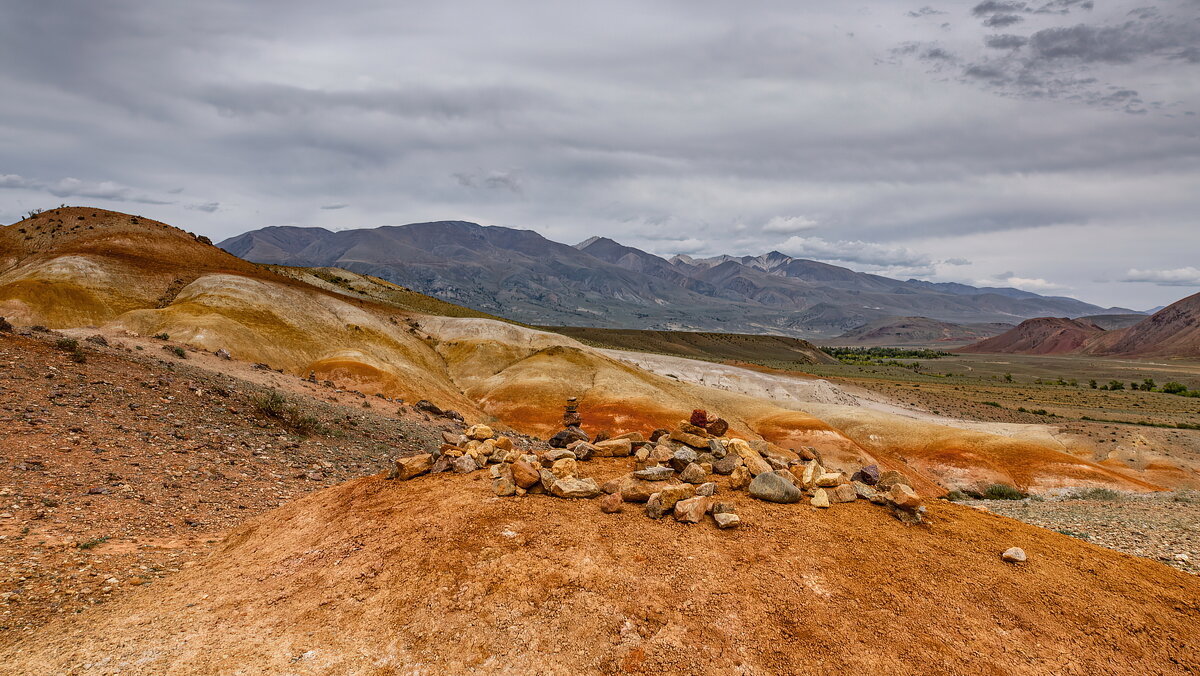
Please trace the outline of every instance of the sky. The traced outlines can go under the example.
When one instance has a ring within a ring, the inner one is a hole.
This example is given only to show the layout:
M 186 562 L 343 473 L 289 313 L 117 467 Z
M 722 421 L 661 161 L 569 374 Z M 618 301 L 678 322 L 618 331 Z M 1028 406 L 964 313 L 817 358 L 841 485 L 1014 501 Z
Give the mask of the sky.
M 954 2 L 715 2 L 700 0 L 585 3 L 543 2 L 276 1 L 5 0 L 0 37 L 0 223 L 16 222 L 30 209 L 83 204 L 139 214 L 219 239 L 273 224 L 340 229 L 453 219 L 522 228 L 571 244 L 599 234 L 662 255 L 758 254 L 773 250 L 896 277 L 1006 286 L 1143 310 L 1200 292 L 1200 0 L 1061 0 Z

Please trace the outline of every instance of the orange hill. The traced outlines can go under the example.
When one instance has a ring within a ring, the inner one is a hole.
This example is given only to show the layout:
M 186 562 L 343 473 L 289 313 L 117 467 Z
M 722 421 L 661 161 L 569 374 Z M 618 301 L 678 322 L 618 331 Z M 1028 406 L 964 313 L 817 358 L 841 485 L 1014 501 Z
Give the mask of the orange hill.
M 1076 351 L 1090 340 L 1106 331 L 1090 321 L 1079 319 L 1045 317 L 1026 320 L 1014 328 L 1000 335 L 954 350 L 963 353 L 1063 354 Z

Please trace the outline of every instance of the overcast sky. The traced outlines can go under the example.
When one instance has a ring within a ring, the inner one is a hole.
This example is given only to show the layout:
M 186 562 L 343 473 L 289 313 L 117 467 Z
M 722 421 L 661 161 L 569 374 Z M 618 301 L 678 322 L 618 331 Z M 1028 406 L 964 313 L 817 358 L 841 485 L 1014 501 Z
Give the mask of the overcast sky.
M 219 239 L 267 225 L 318 225 L 334 229 L 453 219 L 531 229 L 568 244 L 598 234 L 663 255 L 759 254 L 772 249 L 894 276 L 1002 285 L 1146 310 L 1200 290 L 1200 0 L 1114 2 L 1078 0 L 950 2 L 601 2 L 342 2 L 210 0 L 187 2 L 5 0 L 0 32 L 0 222 L 15 222 L 29 209 L 67 202 L 135 212 Z

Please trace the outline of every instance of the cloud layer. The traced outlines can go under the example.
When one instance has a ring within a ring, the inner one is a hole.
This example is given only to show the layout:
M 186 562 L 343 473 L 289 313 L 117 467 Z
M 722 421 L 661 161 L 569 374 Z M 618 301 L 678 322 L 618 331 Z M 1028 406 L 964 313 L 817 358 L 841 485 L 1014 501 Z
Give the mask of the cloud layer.
M 775 249 L 895 275 L 968 282 L 1000 275 L 1098 303 L 1147 307 L 1172 301 L 1182 290 L 1154 281 L 1115 283 L 1125 270 L 1179 270 L 1194 264 L 1200 179 L 1199 5 L 1195 2 L 988 1 L 965 5 L 904 5 L 889 1 L 798 7 L 778 0 L 737 7 L 708 0 L 566 6 L 550 3 L 280 2 L 151 3 L 147 0 L 47 3 L 14 0 L 0 28 L 0 164 L 0 221 L 65 201 L 132 210 L 219 238 L 264 225 L 291 224 L 344 228 L 452 218 L 529 228 L 565 243 L 600 234 L 662 254 L 756 254 Z

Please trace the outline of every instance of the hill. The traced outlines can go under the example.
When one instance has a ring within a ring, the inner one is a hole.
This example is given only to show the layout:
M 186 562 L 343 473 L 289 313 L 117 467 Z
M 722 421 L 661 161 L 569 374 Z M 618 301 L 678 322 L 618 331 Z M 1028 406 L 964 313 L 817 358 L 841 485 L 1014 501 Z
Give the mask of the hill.
M 865 324 L 834 338 L 822 341 L 830 345 L 845 346 L 929 346 L 972 342 L 998 335 L 1012 328 L 1011 324 L 999 323 L 962 325 L 939 321 L 923 317 L 889 317 Z
M 1200 358 L 1200 294 L 1194 294 L 1172 304 L 1124 330 L 1102 337 L 1085 347 L 1084 351 L 1093 354 L 1132 356 L 1162 356 Z
M 586 344 L 602 348 L 637 351 L 717 361 L 784 362 L 808 364 L 839 362 L 807 341 L 784 336 L 675 331 L 660 331 L 582 327 L 539 327 L 568 336 Z
M 0 656 L 8 674 L 63 673 L 87 663 L 122 673 L 235 673 L 251 664 L 256 673 L 409 673 L 416 665 L 432 673 L 656 674 L 801 673 L 809 670 L 908 673 L 1190 672 L 1199 668 L 1200 579 L 1157 563 L 1109 551 L 1071 537 L 947 502 L 930 506 L 929 525 L 909 528 L 865 500 L 824 510 L 746 500 L 718 487 L 721 500 L 734 500 L 745 525 L 733 531 L 648 518 L 635 503 L 616 515 L 601 513 L 594 501 L 535 496 L 497 499 L 480 476 L 447 473 L 396 483 L 372 476 L 327 488 L 249 521 L 204 562 L 120 600 L 59 620 Z M 603 459 L 580 464 L 600 482 L 628 470 L 630 459 Z M 1004 563 L 999 552 L 1018 545 L 1031 555 L 1027 564 Z
M 267 227 L 228 239 L 220 245 L 234 254 L 255 262 L 308 267 L 336 267 L 374 276 L 473 309 L 530 324 L 699 331 L 784 334 L 799 337 L 831 336 L 884 317 L 918 315 L 955 323 L 1003 322 L 1049 314 L 1076 316 L 1103 312 L 1101 308 L 1071 298 L 1042 296 L 1019 290 L 902 281 L 773 252 L 760 256 L 693 258 L 679 255 L 669 260 L 602 237 L 593 237 L 572 247 L 545 238 L 532 231 L 452 221 L 331 232 L 322 228 Z
M 1106 331 L 1090 321 L 1064 318 L 1045 317 L 1027 320 L 1011 330 L 1000 335 L 956 350 L 963 353 L 1010 353 L 1033 354 L 1063 354 L 1075 351 Z

